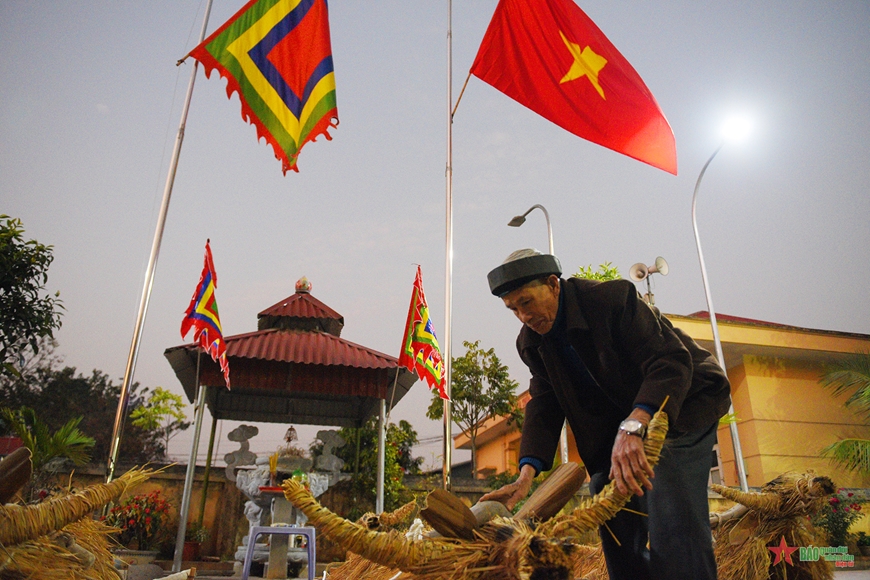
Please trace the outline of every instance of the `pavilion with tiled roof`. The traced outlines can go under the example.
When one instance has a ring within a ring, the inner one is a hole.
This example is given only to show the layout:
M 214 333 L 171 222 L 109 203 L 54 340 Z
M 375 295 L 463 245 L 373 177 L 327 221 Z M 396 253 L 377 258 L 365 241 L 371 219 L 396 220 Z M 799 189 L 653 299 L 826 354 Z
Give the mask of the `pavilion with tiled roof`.
M 197 358 L 200 358 L 200 381 L 202 385 L 220 387 L 207 389 L 206 404 L 216 419 L 359 427 L 377 411 L 381 400 L 389 400 L 395 406 L 418 378 L 399 365 L 396 358 L 340 338 L 344 317 L 310 294 L 310 282 L 303 278 L 296 284 L 296 293 L 259 312 L 258 331 L 225 337 L 232 390 L 226 389 L 219 365 L 208 356 L 200 356 L 198 344 L 187 344 L 166 349 L 165 354 L 191 402 L 196 396 Z

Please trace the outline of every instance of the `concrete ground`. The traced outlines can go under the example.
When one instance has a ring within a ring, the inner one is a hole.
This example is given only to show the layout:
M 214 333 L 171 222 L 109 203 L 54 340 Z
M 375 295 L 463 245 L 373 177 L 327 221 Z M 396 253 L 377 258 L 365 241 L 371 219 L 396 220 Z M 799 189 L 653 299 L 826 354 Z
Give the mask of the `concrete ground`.
M 870 570 L 842 570 L 834 572 L 834 580 L 870 580 Z

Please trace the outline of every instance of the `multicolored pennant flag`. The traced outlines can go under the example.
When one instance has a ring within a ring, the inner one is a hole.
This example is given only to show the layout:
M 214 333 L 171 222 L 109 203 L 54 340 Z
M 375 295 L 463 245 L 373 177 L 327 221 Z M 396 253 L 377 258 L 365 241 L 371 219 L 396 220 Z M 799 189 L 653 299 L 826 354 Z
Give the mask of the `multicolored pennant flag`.
M 205 248 L 204 266 L 199 282 L 188 307 L 181 325 L 181 335 L 184 340 L 190 329 L 194 328 L 194 339 L 212 358 L 216 362 L 220 364 L 228 389 L 230 388 L 229 371 L 229 366 L 226 354 L 226 344 L 223 337 L 216 299 L 214 292 L 217 286 L 217 280 L 209 241 L 208 239 Z
M 227 81 L 227 95 L 238 92 L 242 107 L 242 118 L 256 127 L 258 139 L 262 136 L 272 146 L 285 174 L 289 168 L 298 172 L 297 159 L 302 147 L 322 134 L 329 140 L 328 128 L 338 126 L 335 84 L 326 0 L 251 0 L 228 21 L 189 54 L 204 65 L 207 77 L 216 69 Z
M 445 381 L 442 356 L 430 317 L 422 283 L 421 269 L 418 264 L 416 278 L 413 287 L 409 310 L 404 333 L 402 350 L 398 362 L 402 366 L 415 373 L 429 384 L 430 389 L 437 388 L 442 399 L 449 400 L 445 387 Z
M 588 16 L 571 0 L 500 0 L 471 69 L 471 73 L 540 115 L 578 136 L 676 175 L 677 167 L 674 135 L 656 100 L 639 75 Z

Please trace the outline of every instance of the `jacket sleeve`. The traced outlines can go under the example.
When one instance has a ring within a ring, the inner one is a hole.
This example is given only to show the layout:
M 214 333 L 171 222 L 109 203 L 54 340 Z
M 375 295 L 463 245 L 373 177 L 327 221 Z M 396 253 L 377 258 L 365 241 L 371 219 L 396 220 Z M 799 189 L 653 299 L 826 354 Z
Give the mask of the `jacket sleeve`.
M 612 304 L 614 343 L 623 345 L 624 353 L 640 370 L 642 377 L 641 385 L 634 401 L 634 405 L 643 405 L 658 409 L 667 398 L 666 410 L 671 426 L 676 422 L 683 402 L 692 384 L 692 360 L 690 354 L 678 337 L 667 325 L 663 324 L 658 313 L 641 299 L 633 284 L 623 280 L 619 285 L 618 301 Z
M 534 348 L 519 349 L 519 339 L 518 348 L 520 356 L 532 373 L 529 389 L 531 397 L 525 408 L 519 457 L 535 457 L 543 463 L 545 471 L 551 469 L 565 417 L 551 385 L 545 377 L 543 363 Z

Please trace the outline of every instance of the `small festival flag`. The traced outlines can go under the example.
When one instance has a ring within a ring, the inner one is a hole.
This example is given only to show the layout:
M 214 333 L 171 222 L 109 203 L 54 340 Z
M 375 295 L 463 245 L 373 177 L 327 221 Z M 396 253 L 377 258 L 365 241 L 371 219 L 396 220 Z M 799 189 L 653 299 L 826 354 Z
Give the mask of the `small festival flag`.
M 575 135 L 676 175 L 677 169 L 675 142 L 672 130 L 652 94 L 639 75 L 588 16 L 571 0 L 500 0 L 471 69 L 471 73 L 525 106 Z
M 228 21 L 189 54 L 204 65 L 207 77 L 216 69 L 227 81 L 227 95 L 238 92 L 242 108 L 242 118 L 256 127 L 258 139 L 263 136 L 272 146 L 285 174 L 289 168 L 298 172 L 297 159 L 303 146 L 322 134 L 329 140 L 328 128 L 338 126 L 335 84 L 326 0 L 251 0 Z
M 230 388 L 229 371 L 229 365 L 226 356 L 226 344 L 223 337 L 216 299 L 214 294 L 217 284 L 217 280 L 209 241 L 208 239 L 205 248 L 204 266 L 199 282 L 188 307 L 181 325 L 181 337 L 185 338 L 191 328 L 194 328 L 194 342 L 198 342 L 203 349 L 211 356 L 214 361 L 220 364 L 228 389 Z
M 429 311 L 422 285 L 421 267 L 418 265 L 416 277 L 413 287 L 409 310 L 404 333 L 402 351 L 398 360 L 398 364 L 415 373 L 429 384 L 430 389 L 437 388 L 442 399 L 449 400 L 444 383 L 445 381 L 442 356 L 429 315 Z

